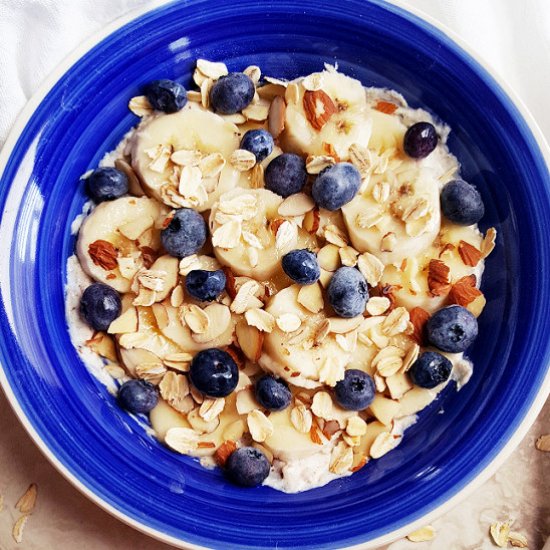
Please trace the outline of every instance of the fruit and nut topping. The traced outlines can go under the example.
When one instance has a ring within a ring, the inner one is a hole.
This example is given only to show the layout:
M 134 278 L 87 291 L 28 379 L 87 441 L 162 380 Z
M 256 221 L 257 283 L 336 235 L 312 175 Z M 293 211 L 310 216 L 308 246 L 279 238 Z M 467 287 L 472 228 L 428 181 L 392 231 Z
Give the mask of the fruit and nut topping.
M 200 59 L 193 76 L 194 90 L 172 80 L 155 80 L 128 104 L 140 121 L 124 142 L 85 178 L 86 191 L 95 205 L 81 224 L 75 253 L 89 283 L 67 292 L 80 292 L 80 319 L 88 328 L 85 346 L 106 361 L 105 369 L 117 379 L 119 407 L 135 415 L 147 415 L 159 439 L 174 451 L 202 458 L 213 457 L 233 482 L 248 488 L 265 482 L 292 491 L 286 468 L 290 463 L 318 469 L 316 485 L 356 471 L 395 448 L 403 438 L 403 430 L 468 363 L 462 357 L 478 336 L 478 318 L 486 303 L 480 287 L 483 262 L 495 246 L 496 232 L 491 227 L 483 237 L 476 225 L 486 212 L 479 191 L 460 177 L 459 164 L 445 144 L 448 131 L 426 112 L 390 100 L 387 91 L 369 89 L 332 67 L 289 82 L 265 76 L 256 65 L 233 73 L 222 63 Z

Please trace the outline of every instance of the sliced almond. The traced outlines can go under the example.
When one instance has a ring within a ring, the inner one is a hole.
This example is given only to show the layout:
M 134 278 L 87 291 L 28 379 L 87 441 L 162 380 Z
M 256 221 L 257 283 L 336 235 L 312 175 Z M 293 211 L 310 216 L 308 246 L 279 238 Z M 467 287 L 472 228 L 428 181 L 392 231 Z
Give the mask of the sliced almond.
M 391 398 L 397 400 L 401 398 L 406 392 L 410 391 L 413 387 L 408 375 L 404 372 L 398 372 L 386 378 L 385 379 Z
M 260 97 L 272 101 L 276 97 L 281 96 L 284 100 L 286 88 L 286 82 L 284 86 L 280 84 L 272 83 L 266 83 L 261 86 L 257 87 L 257 92 Z
M 104 367 L 104 369 L 113 379 L 118 380 L 123 380 L 126 376 L 126 371 L 116 363 L 112 363 L 108 362 Z
M 261 331 L 268 333 L 272 332 L 275 326 L 275 318 L 269 313 L 261 309 L 257 308 L 251 308 L 245 312 L 245 318 L 248 324 L 257 328 Z
M 384 270 L 384 264 L 375 256 L 369 253 L 363 253 L 358 258 L 357 265 L 361 273 L 365 278 L 368 284 L 375 287 L 380 281 Z
M 214 455 L 216 462 L 220 467 L 224 467 L 229 457 L 237 448 L 237 446 L 235 442 L 231 440 L 228 440 L 223 442 L 221 446 L 217 449 Z
M 335 244 L 327 244 L 319 250 L 317 256 L 318 265 L 327 271 L 334 272 L 340 267 L 341 263 L 339 249 Z
M 253 440 L 261 443 L 273 434 L 273 423 L 266 417 L 264 413 L 259 410 L 254 410 L 247 414 L 247 422 L 250 433 Z
M 203 59 L 198 59 L 196 63 L 197 69 L 205 76 L 212 79 L 216 80 L 223 76 L 228 75 L 228 70 L 226 65 L 222 62 L 214 62 Z
M 135 307 L 130 307 L 122 314 L 109 325 L 108 332 L 110 334 L 118 334 L 133 333 L 137 332 L 138 328 L 138 320 L 137 311 Z
M 152 114 L 154 111 L 154 109 L 146 96 L 136 96 L 131 98 L 128 104 L 128 107 L 131 112 L 137 116 L 142 117 Z
M 335 245 L 338 247 L 346 247 L 348 244 L 348 238 L 345 232 L 335 225 L 334 224 L 330 224 L 325 227 L 324 236 L 327 242 Z
M 346 334 L 336 334 L 335 339 L 339 346 L 346 352 L 352 353 L 356 350 L 358 335 L 356 331 L 353 331 Z
M 117 361 L 117 356 L 114 342 L 112 338 L 104 333 L 100 332 L 95 334 L 92 339 L 86 341 L 86 345 L 93 351 L 99 355 L 111 361 Z
M 482 258 L 486 258 L 494 250 L 495 246 L 496 239 L 497 233 L 495 228 L 491 227 L 487 231 L 482 241 L 480 248 Z
M 321 287 L 320 287 L 319 283 L 313 283 L 315 284 L 302 286 L 298 293 L 297 299 L 298 303 L 312 313 L 318 313 L 324 308 L 324 304 Z
M 150 170 L 160 174 L 164 173 L 168 166 L 172 152 L 172 148 L 165 145 L 161 144 L 156 148 L 145 152 L 150 156 L 151 160 L 148 166 Z
M 312 412 L 318 417 L 323 419 L 328 420 L 332 419 L 333 415 L 333 402 L 331 396 L 327 392 L 321 391 L 316 393 L 313 397 L 311 408 Z
M 306 117 L 312 127 L 319 132 L 328 121 L 332 115 L 336 113 L 337 109 L 332 100 L 323 90 L 308 91 L 304 92 L 303 101 L 303 106 Z M 287 89 L 287 94 L 289 93 L 289 89 Z
M 364 319 L 361 315 L 352 318 L 332 317 L 328 318 L 329 326 L 329 332 L 337 334 L 345 334 L 357 329 L 362 323 Z
M 302 216 L 314 208 L 315 204 L 312 198 L 308 195 L 304 193 L 297 193 L 289 196 L 281 203 L 278 209 L 278 214 L 287 217 Z
M 188 454 L 197 450 L 200 438 L 200 434 L 193 429 L 180 427 L 169 428 L 166 433 L 165 438 L 165 443 L 172 449 L 182 454 Z
M 298 236 L 298 229 L 296 224 L 290 221 L 286 220 L 278 228 L 276 233 L 275 246 L 280 253 L 285 253 L 295 248 L 297 244 Z
M 235 297 L 232 302 L 230 308 L 233 313 L 241 314 L 251 307 L 253 307 L 254 301 L 251 300 L 260 289 L 260 284 L 253 280 L 249 280 L 240 286 Z
M 225 400 L 223 397 L 214 399 L 208 398 L 204 400 L 200 407 L 199 412 L 200 417 L 207 422 L 210 422 L 219 416 L 222 412 L 225 406 Z
M 390 451 L 394 449 L 399 443 L 401 438 L 396 438 L 391 434 L 387 432 L 381 432 L 375 439 L 371 446 L 370 451 L 370 456 L 376 459 L 381 457 L 386 454 Z
M 285 126 L 285 122 L 286 104 L 284 98 L 280 95 L 276 95 L 271 101 L 268 112 L 268 129 L 274 139 L 278 138 L 284 130 Z
M 433 259 L 429 261 L 428 276 L 427 278 L 429 291 L 432 296 L 439 296 L 447 294 L 450 288 L 450 268 L 441 260 Z
M 325 169 L 335 164 L 335 160 L 332 156 L 326 155 L 319 155 L 315 156 L 309 155 L 306 160 L 306 169 L 307 173 L 313 175 L 317 175 Z
M 236 149 L 232 154 L 230 158 L 230 162 L 237 170 L 242 172 L 247 171 L 253 168 L 256 163 L 256 158 L 254 154 L 249 151 L 242 149 Z
M 242 114 L 249 120 L 257 122 L 263 122 L 268 119 L 271 102 L 267 100 L 260 98 L 258 95 L 247 107 L 242 110 Z
M 183 304 L 184 300 L 184 293 L 183 288 L 181 285 L 177 285 L 173 290 L 170 297 L 170 303 L 172 307 L 179 307 Z
M 418 358 L 420 353 L 420 348 L 418 344 L 414 343 L 407 351 L 405 357 L 403 358 L 403 362 L 402 371 L 406 373 Z
M 213 417 L 211 420 L 207 421 L 201 417 L 199 413 L 199 409 L 196 408 L 189 412 L 187 416 L 187 420 L 191 426 L 191 428 L 201 434 L 213 433 L 219 426 L 220 420 L 218 416 Z
M 20 497 L 15 506 L 16 509 L 23 514 L 29 514 L 33 512 L 36 503 L 37 497 L 37 485 L 33 482 L 27 489 L 24 494 Z
M 339 249 L 339 253 L 341 262 L 343 266 L 353 267 L 357 264 L 359 252 L 350 246 L 346 246 Z
M 340 442 L 334 448 L 331 454 L 331 459 L 329 469 L 331 472 L 339 475 L 349 471 L 351 469 L 353 461 L 353 453 L 352 449 L 342 442 Z
M 435 538 L 436 532 L 433 526 L 429 525 L 421 528 L 407 535 L 407 539 L 413 542 L 423 542 L 431 540 Z
M 306 213 L 303 220 L 302 227 L 306 231 L 311 234 L 316 234 L 319 228 L 320 222 L 320 212 L 318 208 L 314 208 L 314 209 Z
M 240 348 L 244 354 L 250 361 L 257 362 L 261 355 L 263 344 L 264 334 L 255 327 L 249 326 L 244 320 L 236 324 L 236 337 Z
M 216 303 L 212 303 L 204 309 L 204 312 L 207 316 L 209 320 L 207 328 L 203 333 L 196 333 L 192 334 L 193 340 L 198 343 L 207 343 L 217 338 L 226 332 L 231 324 L 232 321 L 231 314 L 229 307 L 223 304 Z
M 259 82 L 261 75 L 261 68 L 255 65 L 251 65 L 244 69 L 243 72 L 245 74 L 256 84 Z

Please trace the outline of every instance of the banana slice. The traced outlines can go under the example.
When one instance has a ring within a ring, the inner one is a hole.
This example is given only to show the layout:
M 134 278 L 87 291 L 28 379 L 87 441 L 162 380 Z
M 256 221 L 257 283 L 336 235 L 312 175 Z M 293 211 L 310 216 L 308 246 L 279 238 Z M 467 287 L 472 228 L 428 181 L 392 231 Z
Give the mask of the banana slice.
M 205 173 L 201 183 L 207 194 L 207 200 L 202 201 L 196 208 L 200 211 L 208 210 L 220 195 L 238 185 L 249 187 L 248 179 L 228 163 L 232 153 L 239 148 L 240 132 L 236 125 L 190 101 L 186 107 L 177 113 L 148 118 L 137 129 L 131 150 L 132 166 L 142 181 L 144 192 L 162 202 L 164 198 L 161 191 L 165 185 L 171 182 L 178 186 L 179 175 L 179 167 L 169 161 L 170 153 L 184 150 L 206 156 L 213 153 L 220 153 L 226 162 L 221 172 L 211 177 Z M 166 155 L 160 163 L 158 153 Z M 190 165 L 199 162 L 190 160 Z
M 212 208 L 209 224 L 215 254 L 220 263 L 231 268 L 235 274 L 251 277 L 260 281 L 275 276 L 282 271 L 280 257 L 293 249 L 315 247 L 315 238 L 300 228 L 294 221 L 285 219 L 278 214 L 278 209 L 283 201 L 281 197 L 265 189 L 235 189 L 220 197 L 219 201 Z
M 368 142 L 369 149 L 376 151 L 380 154 L 387 150 L 394 149 L 402 150 L 403 139 L 407 128 L 402 122 L 399 117 L 381 112 L 375 109 L 369 109 L 369 116 L 372 122 L 372 128 L 369 143 Z
M 439 232 L 441 220 L 439 190 L 439 183 L 431 170 L 420 168 L 405 160 L 400 167 L 399 173 L 394 175 L 393 181 L 386 174 L 371 178 L 364 191 L 356 196 L 353 200 L 342 208 L 344 218 L 352 244 L 359 252 L 369 252 L 376 256 L 386 265 L 391 264 L 399 265 L 403 259 L 419 255 L 431 245 Z
M 144 220 L 143 232 L 150 231 L 158 242 L 160 230 L 156 229 L 154 223 L 167 209 L 156 201 L 148 198 L 123 197 L 111 202 L 104 202 L 98 205 L 84 221 L 80 229 L 76 247 L 76 251 L 81 265 L 86 273 L 97 281 L 108 284 L 118 291 L 124 293 L 130 291 L 131 281 L 122 275 L 117 262 L 117 258 L 139 256 L 140 252 L 137 239 L 131 239 L 123 235 L 122 231 L 130 234 L 124 229 L 137 220 Z
M 459 254 L 459 242 L 464 241 L 479 249 L 482 239 L 481 233 L 473 226 L 466 227 L 444 224 L 437 240 L 440 246 L 431 246 L 419 256 L 408 258 L 401 266 L 387 265 L 382 276 L 383 284 L 395 285 L 395 289 L 392 293 L 397 305 L 406 307 L 409 311 L 415 307 L 420 307 L 432 314 L 446 303 L 448 291 L 439 296 L 432 296 L 428 284 L 428 267 L 431 260 L 436 259 L 442 260 L 449 269 L 449 282 L 452 283 L 463 277 L 474 274 L 479 283 L 483 269 L 483 262 L 479 263 L 475 266 L 466 265 Z
M 356 144 L 367 147 L 371 133 L 371 125 L 370 110 L 367 104 L 365 90 L 359 81 L 335 71 L 326 70 L 296 81 L 287 88 L 285 99 L 287 104 L 285 116 L 285 130 L 281 136 L 284 150 L 306 155 L 324 155 L 333 152 L 342 160 L 348 159 L 349 146 Z M 312 88 L 319 88 L 320 92 L 327 95 L 332 105 L 330 109 L 334 111 L 324 124 L 321 117 L 317 122 L 312 113 L 316 110 L 324 110 L 315 96 L 316 92 L 308 92 L 305 86 Z M 313 99 L 313 107 L 305 107 L 304 97 L 307 92 L 308 96 Z M 334 151 L 326 150 L 331 144 Z M 318 81 L 314 86 L 309 85 L 313 81 Z
M 286 333 L 277 325 L 271 333 L 265 334 L 262 354 L 258 362 L 264 369 L 272 372 L 296 386 L 307 388 L 315 388 L 321 386 L 325 380 L 331 376 L 331 372 L 342 373 L 345 366 L 350 360 L 352 355 L 351 351 L 345 352 L 336 341 L 333 334 L 321 333 L 327 320 L 324 312 L 313 314 L 298 303 L 299 285 L 293 285 L 285 289 L 279 291 L 271 300 L 265 309 L 277 319 L 288 314 L 298 317 L 300 321 L 300 327 L 293 332 Z
M 222 412 L 219 416 L 219 423 L 217 428 L 211 433 L 205 433 L 199 436 L 197 448 L 185 454 L 192 456 L 197 457 L 211 456 L 226 440 L 239 440 L 245 429 L 245 418 L 238 414 L 236 407 L 236 394 L 234 393 L 225 398 L 225 406 Z M 159 400 L 158 404 L 150 413 L 150 418 L 151 424 L 157 435 L 160 440 L 164 441 L 166 434 L 169 429 L 179 427 L 190 428 L 191 426 L 186 416 L 176 411 L 163 400 Z
M 290 416 L 292 405 L 281 411 L 271 413 L 269 419 L 273 425 L 273 433 L 265 440 L 264 445 L 278 458 L 286 462 L 305 458 L 319 452 L 322 446 L 313 442 L 309 433 L 302 433 L 296 430 L 291 421 Z

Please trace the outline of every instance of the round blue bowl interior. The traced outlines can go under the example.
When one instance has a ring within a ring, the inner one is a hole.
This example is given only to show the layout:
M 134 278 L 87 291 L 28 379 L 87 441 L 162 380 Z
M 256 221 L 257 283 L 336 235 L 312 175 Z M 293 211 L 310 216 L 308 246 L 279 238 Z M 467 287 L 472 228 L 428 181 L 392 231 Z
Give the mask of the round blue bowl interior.
M 529 409 L 546 373 L 549 356 L 549 176 L 538 146 L 519 112 L 486 71 L 442 33 L 416 17 L 383 3 L 350 0 L 256 1 L 216 2 L 191 0 L 166 6 L 136 19 L 98 44 L 65 73 L 32 115 L 10 157 L 0 184 L 1 228 L 1 360 L 8 383 L 29 422 L 62 465 L 101 500 L 146 527 L 187 542 L 217 548 L 332 548 L 361 543 L 403 526 L 429 512 L 464 488 L 503 448 Z M 138 122 L 125 105 L 152 78 L 173 78 L 189 85 L 196 57 L 225 61 L 232 71 L 257 63 L 267 75 L 292 78 L 337 62 L 341 70 L 368 85 L 392 87 L 404 95 L 411 105 L 427 108 L 453 127 L 449 145 L 462 163 L 464 178 L 478 186 L 488 209 L 481 228 L 498 228 L 497 248 L 487 263 L 483 284 L 488 304 L 480 322 L 480 336 L 470 352 L 476 366 L 472 381 L 458 393 L 452 387 L 420 417 L 399 448 L 349 477 L 303 494 L 288 495 L 264 487 L 246 491 L 229 484 L 218 470 L 204 470 L 194 460 L 176 455 L 163 448 L 118 407 L 102 386 L 89 374 L 70 344 L 64 313 L 65 262 L 75 246 L 69 225 L 86 200 L 79 176 L 91 168 Z

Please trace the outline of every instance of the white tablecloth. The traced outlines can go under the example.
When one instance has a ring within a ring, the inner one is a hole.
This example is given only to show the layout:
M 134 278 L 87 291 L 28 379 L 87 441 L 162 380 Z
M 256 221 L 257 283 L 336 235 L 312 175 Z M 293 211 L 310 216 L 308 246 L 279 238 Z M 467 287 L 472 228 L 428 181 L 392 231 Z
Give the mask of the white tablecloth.
M 38 506 L 26 529 L 23 547 L 28 550 L 83 548 L 131 550 L 168 548 L 124 526 L 90 503 L 56 473 L 29 440 L 0 393 L 0 462 L 3 474 L 0 480 L 0 494 L 4 494 L 6 510 L 0 514 L 0 550 L 19 548 L 10 538 L 11 527 L 17 515 L 13 507 L 17 499 L 31 481 L 39 485 Z M 86 38 L 130 9 L 154 4 L 149 0 L 0 0 L 0 146 L 4 140 L 16 116 L 45 77 L 69 52 Z M 397 4 L 423 10 L 453 29 L 493 66 L 496 71 L 510 83 L 531 111 L 548 138 L 550 134 L 550 110 L 547 106 L 550 90 L 550 0 L 394 0 Z M 413 543 L 403 540 L 390 545 L 391 550 L 430 549 L 476 550 L 494 548 L 488 536 L 488 526 L 495 520 L 516 519 L 515 528 L 528 534 L 531 550 L 539 550 L 550 531 L 550 496 L 549 456 L 534 450 L 534 441 L 540 433 L 550 431 L 550 408 L 549 403 L 521 446 L 495 476 L 465 502 L 436 522 L 437 538 L 430 543 Z

